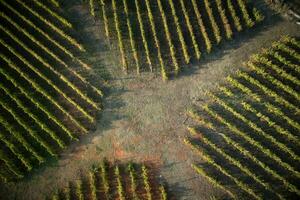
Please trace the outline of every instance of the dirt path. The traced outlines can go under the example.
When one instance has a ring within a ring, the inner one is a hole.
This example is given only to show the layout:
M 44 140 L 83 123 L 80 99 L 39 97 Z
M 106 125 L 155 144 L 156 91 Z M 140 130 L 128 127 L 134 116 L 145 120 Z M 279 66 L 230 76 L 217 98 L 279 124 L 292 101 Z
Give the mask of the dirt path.
M 129 77 L 115 73 L 117 66 L 114 62 L 114 56 L 108 51 L 103 50 L 105 45 L 97 31 L 99 27 L 93 26 L 93 23 L 88 23 L 85 31 L 93 33 L 99 43 L 95 45 L 96 51 L 90 52 L 89 61 L 94 62 L 101 62 L 96 67 L 104 66 L 110 71 L 112 78 L 110 82 L 111 89 L 104 105 L 105 108 L 99 119 L 96 131 L 82 138 L 80 142 L 72 144 L 61 156 L 59 160 L 42 169 L 31 177 L 16 184 L 0 185 L 0 199 L 34 199 L 38 200 L 52 192 L 57 188 L 66 185 L 68 181 L 74 180 L 91 167 L 93 163 L 97 162 L 105 156 L 110 160 L 130 160 L 151 162 L 159 167 L 164 178 L 178 199 L 209 199 L 211 195 L 218 196 L 223 193 L 211 187 L 207 182 L 192 171 L 190 164 L 194 162 L 195 156 L 182 142 L 182 138 L 187 134 L 185 122 L 186 118 L 185 111 L 196 99 L 205 100 L 204 91 L 210 89 L 214 89 L 223 79 L 226 75 L 231 74 L 239 68 L 243 68 L 242 62 L 248 59 L 251 54 L 256 52 L 263 47 L 268 47 L 272 41 L 277 40 L 282 35 L 287 34 L 300 37 L 300 27 L 285 21 L 269 15 L 263 25 L 259 26 L 256 30 L 243 33 L 234 40 L 225 44 L 212 55 L 206 57 L 204 61 L 186 70 L 180 78 L 164 83 L 158 78 L 153 77 L 153 75 L 144 75 L 140 78 L 133 75 Z M 83 17 L 89 15 L 78 5 L 74 10 L 81 10 Z

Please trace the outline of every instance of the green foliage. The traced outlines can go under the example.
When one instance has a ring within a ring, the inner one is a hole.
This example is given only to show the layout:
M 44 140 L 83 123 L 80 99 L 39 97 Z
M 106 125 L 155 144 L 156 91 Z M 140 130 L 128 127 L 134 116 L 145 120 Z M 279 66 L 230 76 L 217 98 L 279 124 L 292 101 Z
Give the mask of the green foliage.
M 246 24 L 249 28 L 250 27 L 254 26 L 255 23 L 254 22 L 251 18 L 246 7 L 244 0 L 237 0 L 239 6 L 242 12 L 243 17 L 246 22 Z
M 4 56 L 1 55 L 1 58 L 7 62 L 11 68 L 12 68 L 18 72 L 25 79 L 32 85 L 32 87 L 42 94 L 45 97 L 67 116 L 71 119 L 71 121 L 75 124 L 85 132 L 88 132 L 86 128 L 76 119 L 51 96 L 48 91 L 47 91 L 39 85 L 36 80 L 32 80 L 29 76 L 29 75 L 24 73 L 10 60 Z M 42 78 L 59 93 L 62 94 L 65 99 L 69 101 L 69 100 L 73 101 L 54 84 L 49 78 L 44 75 L 37 69 L 32 65 L 22 56 L 18 53 L 12 47 L 8 45 L 1 39 L 0 38 L 0 43 L 3 45 L 14 54 L 28 67 L 32 70 L 38 75 Z M 71 138 L 74 138 L 70 132 L 67 132 Z
M 152 13 L 152 9 L 151 9 L 149 0 L 145 0 L 147 11 L 148 18 L 150 22 L 151 27 L 152 35 L 154 39 L 156 48 L 157 48 L 157 55 L 160 63 L 161 71 L 162 76 L 163 80 L 167 80 L 168 78 L 168 77 L 165 64 L 163 58 L 162 59 L 162 54 L 159 40 L 157 35 L 156 26 L 154 20 L 153 14 Z
M 115 168 L 115 175 L 117 180 L 117 184 L 118 198 L 121 200 L 125 200 L 124 192 L 124 188 L 122 182 L 122 178 L 120 174 L 120 170 L 118 164 Z
M 91 191 L 91 198 L 92 200 L 96 200 L 98 199 L 97 196 L 96 181 L 95 172 L 93 171 L 89 171 L 89 180 Z
M 126 59 L 125 51 L 123 41 L 123 39 L 119 22 L 118 12 L 116 3 L 115 1 L 117 0 L 112 0 L 112 6 L 114 18 L 115 25 L 115 29 L 117 33 L 118 40 L 118 44 L 121 56 L 121 62 L 123 70 L 123 71 L 127 72 L 128 68 L 128 65 Z
M 168 198 L 168 196 L 165 188 L 162 184 L 159 189 L 160 189 L 161 197 L 162 200 L 167 200 Z
M 235 27 L 238 31 L 242 31 L 243 29 L 241 24 L 240 19 L 238 16 L 236 11 L 233 5 L 232 0 L 227 0 L 227 5 L 230 11 L 231 16 L 233 19 Z
M 103 187 L 105 195 L 106 200 L 107 199 L 110 199 L 110 195 L 109 193 L 110 187 L 108 177 L 107 171 L 108 169 L 108 164 L 105 160 L 101 163 L 100 168 L 100 172 L 101 180 L 103 183 Z
M 151 200 L 153 199 L 152 194 L 152 189 L 149 181 L 148 170 L 146 166 L 144 164 L 142 167 L 142 174 L 144 186 L 145 190 L 146 190 L 147 200 Z
M 189 31 L 190 37 L 192 41 L 194 50 L 195 52 L 196 58 L 199 60 L 201 56 L 201 54 L 199 46 L 197 42 L 193 26 L 189 16 L 189 14 L 187 10 L 186 6 L 184 2 L 184 0 L 180 0 L 180 2 L 181 8 L 185 18 L 186 25 Z
M 119 1 L 109 1 L 99 0 L 102 14 L 102 20 L 104 29 L 106 36 L 110 38 L 109 44 L 113 47 L 117 46 L 120 51 L 120 59 L 124 71 L 129 72 L 132 65 L 136 68 L 137 74 L 139 74 L 144 65 L 148 65 L 151 72 L 156 72 L 154 65 L 157 61 L 159 66 L 161 75 L 163 80 L 167 80 L 172 75 L 177 76 L 183 67 L 182 64 L 188 65 L 194 57 L 199 61 L 203 47 L 209 54 L 214 47 L 221 43 L 224 34 L 228 40 L 233 38 L 233 28 L 231 24 L 235 25 L 237 30 L 240 31 L 245 23 L 245 28 L 250 28 L 263 17 L 257 9 L 253 10 L 258 21 L 253 21 L 250 17 L 248 3 L 241 1 L 236 5 L 230 0 L 226 1 L 216 0 L 216 2 L 205 0 L 203 4 L 195 0 L 191 0 L 191 3 L 181 0 L 178 3 L 173 0 L 167 0 L 166 2 L 159 0 L 152 2 L 148 0 L 143 1 L 139 0 L 134 0 L 134 5 L 125 0 Z M 113 17 L 108 18 L 108 11 L 112 11 Z M 198 7 L 203 5 L 203 10 Z M 94 5 L 90 5 L 92 11 Z M 242 21 L 240 18 L 247 19 Z M 220 23 L 217 22 L 220 18 Z
M 178 34 L 182 49 L 184 57 L 186 63 L 187 65 L 190 61 L 190 57 L 188 52 L 188 48 L 187 46 L 184 38 L 182 29 L 179 23 L 179 19 L 178 19 L 175 6 L 173 2 L 173 0 L 168 0 L 169 4 L 171 8 L 173 18 L 175 23 L 177 34 Z
M 151 61 L 149 48 L 148 39 L 147 41 L 144 25 L 142 18 L 140 7 L 139 0 L 135 0 L 135 4 L 137 11 L 137 15 L 139 26 L 139 27 L 141 34 L 142 39 L 144 48 L 145 50 L 147 62 L 149 66 L 151 73 L 153 70 L 152 61 Z
M 75 56 L 74 56 L 72 52 L 68 50 L 58 42 L 36 25 L 28 18 L 24 16 L 14 8 L 8 4 L 4 1 L 0 1 L 1 4 L 11 11 L 11 12 L 19 17 L 36 31 L 38 32 L 48 40 L 61 50 L 71 58 L 76 61 L 84 68 L 88 70 L 91 69 L 87 64 L 83 63 L 80 59 Z
M 94 167 L 89 171 L 87 173 L 87 177 L 83 176 L 73 184 L 69 184 L 67 187 L 60 190 L 61 198 L 68 200 L 72 197 L 76 197 L 76 199 L 82 199 L 86 198 L 95 199 L 103 199 L 108 200 L 117 198 L 118 199 L 131 199 L 135 200 L 144 199 L 160 199 L 166 200 L 169 198 L 164 186 L 155 181 L 155 177 L 148 171 L 152 170 L 147 166 L 143 164 L 136 164 L 132 163 L 124 164 L 114 164 L 107 161 L 103 160 L 100 165 L 95 165 L 99 167 Z M 70 185 L 74 186 L 71 190 Z
M 82 180 L 80 179 L 76 181 L 76 190 L 75 188 L 76 198 L 79 200 L 84 200 L 83 185 Z
M 130 19 L 129 13 L 128 11 L 127 0 L 123 0 L 123 4 L 126 17 L 127 26 L 128 28 L 130 41 L 131 47 L 133 54 L 134 59 L 136 64 L 137 74 L 141 73 L 140 72 L 140 66 L 139 62 L 138 55 L 135 42 L 133 33 L 131 24 Z
M 265 49 L 260 53 L 252 56 L 248 64 L 252 70 L 246 72 L 238 71 L 234 77 L 230 76 L 227 77 L 227 85 L 219 86 L 218 91 L 213 93 L 209 92 L 206 93 L 210 99 L 209 103 L 202 106 L 201 112 L 194 109 L 188 110 L 188 116 L 204 127 L 204 134 L 199 134 L 198 129 L 188 127 L 191 139 L 185 139 L 183 142 L 193 149 L 210 165 L 233 181 L 238 189 L 244 191 L 256 199 L 266 198 L 264 192 L 259 192 L 251 188 L 256 188 L 256 183 L 262 186 L 280 199 L 286 199 L 287 193 L 294 193 L 299 195 L 300 191 L 290 177 L 291 173 L 293 177 L 299 178 L 300 174 L 293 163 L 300 161 L 299 156 L 295 150 L 295 145 L 299 147 L 299 136 L 294 133 L 300 130 L 299 124 L 296 117 L 299 113 L 299 108 L 290 98 L 299 99 L 299 94 L 295 88 L 300 84 L 298 77 L 291 72 L 292 69 L 296 73 L 294 61 L 297 57 L 296 53 L 297 40 L 288 37 L 284 37 L 273 44 L 271 48 Z M 205 167 L 197 166 L 193 164 L 192 167 L 199 173 L 208 179 L 213 184 L 225 190 L 229 188 L 205 171 Z M 256 182 L 250 187 L 246 184 L 238 179 L 243 176 L 250 178 Z M 237 174 L 233 171 L 229 170 L 226 163 L 234 166 L 241 171 Z M 272 181 L 262 178 L 261 174 L 266 172 L 272 177 Z M 260 170 L 251 167 L 254 164 L 260 167 Z M 245 159 L 252 163 L 246 164 Z M 277 189 L 283 186 L 283 190 Z M 223 166 L 224 159 L 226 162 Z M 278 53 L 282 51 L 286 53 Z M 267 162 L 264 158 L 268 158 Z M 236 151 L 240 153 L 235 154 Z M 244 158 L 242 159 L 239 154 Z
M 257 8 L 253 8 L 253 11 L 252 12 L 256 22 L 260 22 L 264 20 L 265 17 L 263 15 Z
M 105 5 L 105 0 L 99 0 L 100 2 L 100 4 L 102 12 L 103 22 L 104 22 L 105 34 L 108 40 L 110 37 L 110 35 L 108 25 L 108 21 L 105 7 L 106 3 Z
M 212 9 L 210 5 L 210 1 L 208 0 L 204 0 L 205 7 L 207 11 L 209 18 L 213 31 L 215 38 L 217 42 L 218 45 L 221 42 L 222 38 L 220 32 L 219 26 L 218 26 L 214 17 Z
M 58 1 L 56 0 L 50 0 L 50 1 L 55 7 L 59 7 L 60 6 Z
M 81 92 L 81 90 L 71 82 L 62 74 L 55 69 L 46 61 L 33 50 L 31 49 L 20 40 L 12 33 L 4 28 L 4 27 L 0 25 L 0 29 L 2 30 L 8 35 L 35 58 L 41 62 L 42 64 L 48 68 L 55 74 L 73 90 L 79 95 L 87 102 L 95 108 L 99 110 L 99 109 L 95 102 Z M 6 44 L 5 45 L 6 47 L 11 50 L 11 52 L 21 59 L 24 63 L 36 73 L 44 79 L 58 92 L 80 111 L 92 122 L 94 122 L 94 118 L 82 108 L 82 106 L 78 104 L 65 94 L 65 92 L 60 89 L 50 80 L 38 70 L 30 65 L 20 54 L 16 53 L 16 51 Z
M 203 134 L 201 134 L 201 142 L 202 142 L 209 146 L 226 159 L 228 162 L 237 167 L 247 175 L 252 178 L 258 183 L 265 187 L 266 189 L 271 191 L 276 194 L 276 193 L 272 188 L 269 183 L 266 182 L 255 174 L 256 173 L 251 172 L 251 170 L 246 166 L 236 159 L 228 154 L 222 149 L 212 142 Z M 199 134 L 195 129 L 191 128 L 189 128 L 189 132 L 190 131 L 192 135 L 199 135 Z M 284 199 L 279 195 L 280 199 Z
M 169 25 L 168 24 L 166 15 L 164 11 L 164 9 L 162 5 L 161 0 L 157 0 L 158 7 L 163 21 L 163 24 L 165 32 L 166 37 L 171 54 L 172 62 L 174 66 L 175 70 L 175 75 L 177 75 L 178 74 L 180 69 L 179 70 L 179 65 L 177 61 L 175 47 L 172 41 L 171 34 L 169 29 Z
M 49 8 L 42 3 L 41 4 L 40 0 L 32 0 L 37 6 L 41 8 L 45 11 L 47 12 L 52 16 L 62 23 L 63 25 L 69 27 L 67 28 L 72 28 L 71 22 L 70 24 L 66 19 L 59 15 L 54 11 Z M 59 6 L 57 2 L 54 1 L 56 0 L 52 0 L 52 1 L 57 7 Z
M 232 37 L 233 33 L 228 19 L 226 15 L 225 10 L 223 7 L 222 2 L 222 0 L 216 0 L 217 8 L 221 17 L 222 22 L 224 26 L 226 34 L 226 36 L 228 39 L 232 39 Z
M 2 34 L 0 41 L 3 51 L 0 56 L 3 66 L 0 70 L 1 80 L 0 89 L 6 99 L 1 98 L 0 103 L 4 113 L 1 113 L 2 125 L 9 137 L 1 137 L 2 141 L 10 152 L 10 159 L 0 167 L 12 166 L 9 161 L 19 165 L 22 170 L 22 176 L 14 171 L 10 170 L 15 176 L 9 177 L 11 173 L 1 174 L 8 181 L 23 177 L 26 173 L 47 160 L 51 156 L 56 158 L 59 150 L 65 148 L 70 140 L 77 140 L 78 134 L 87 133 L 95 121 L 95 113 L 102 109 L 94 99 L 96 95 L 103 97 L 102 91 L 94 86 L 72 65 L 76 64 L 86 70 L 92 69 L 80 59 L 72 53 L 72 49 L 85 51 L 83 46 L 65 32 L 65 28 L 72 28 L 72 26 L 58 11 L 59 4 L 56 0 L 52 0 L 50 6 L 40 0 L 33 0 L 32 4 L 18 0 L 13 4 L 0 1 L 1 6 L 5 8 L 5 12 L 0 12 L 0 16 L 4 23 L 0 27 Z M 8 124 L 5 120 L 5 113 L 12 117 Z M 53 24 L 52 20 L 56 20 L 60 25 Z M 19 11 L 19 7 L 24 10 L 26 14 Z M 45 27 L 49 32 L 44 31 Z M 41 29 L 41 25 L 46 26 Z
M 73 38 L 60 29 L 48 20 L 46 19 L 38 13 L 31 8 L 25 3 L 20 0 L 16 0 L 19 4 L 20 5 L 31 13 L 46 24 L 48 26 L 56 32 L 62 37 L 64 38 L 70 43 L 78 48 L 79 50 L 84 51 L 85 51 L 84 47 L 81 45 Z
M 127 170 L 129 173 L 131 186 L 131 190 L 133 198 L 133 200 L 138 200 L 139 198 L 138 199 L 137 188 L 137 176 L 134 165 L 135 164 L 132 163 L 128 164 L 127 169 Z
M 95 13 L 94 0 L 89 0 L 90 10 L 91 15 L 94 17 L 95 17 Z
M 210 39 L 209 39 L 207 31 L 203 21 L 202 16 L 198 8 L 198 6 L 196 0 L 191 0 L 192 2 L 193 7 L 194 11 L 195 15 L 196 13 L 196 18 L 201 31 L 201 33 L 205 42 L 206 46 L 206 49 L 208 53 L 211 52 L 212 48 L 212 45 Z

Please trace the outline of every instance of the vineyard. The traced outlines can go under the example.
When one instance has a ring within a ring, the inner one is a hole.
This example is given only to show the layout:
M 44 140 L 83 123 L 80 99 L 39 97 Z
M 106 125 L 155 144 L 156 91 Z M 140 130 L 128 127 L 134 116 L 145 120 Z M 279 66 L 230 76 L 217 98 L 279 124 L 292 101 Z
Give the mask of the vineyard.
M 120 61 L 120 65 L 125 73 L 134 71 L 138 74 L 143 71 L 159 72 L 165 81 L 170 77 L 178 75 L 184 65 L 185 67 L 192 62 L 200 60 L 203 54 L 210 53 L 220 45 L 223 41 L 232 39 L 241 31 L 251 28 L 256 24 L 265 18 L 255 7 L 243 0 L 206 0 L 202 1 L 190 0 L 189 1 L 179 0 L 156 1 L 126 0 L 119 1 L 113 0 L 89 0 L 90 14 L 96 19 L 100 19 L 104 34 L 108 41 L 112 47 L 116 46 L 119 52 Z
M 300 11 L 293 7 L 296 1 L 266 0 L 38 0 L 0 0 L 0 200 L 174 200 L 227 200 L 231 199 L 246 200 L 298 200 L 300 196 L 300 134 Z
M 296 199 L 300 196 L 299 183 L 300 171 L 299 132 L 300 128 L 299 121 L 299 88 L 300 40 L 285 35 L 280 41 L 274 42 L 271 48 L 263 49 L 261 53 L 253 55 L 247 63 L 249 71 L 238 71 L 236 75 L 227 77 L 227 84 L 220 86 L 217 92 L 207 92 L 210 102 L 204 105 L 196 106 L 188 111 L 188 115 L 194 120 L 195 126 L 188 126 L 190 135 L 184 139 L 185 143 L 197 152 L 205 162 L 201 164 L 192 164 L 192 168 L 215 186 L 222 189 L 230 196 L 237 199 Z
M 144 199 L 149 200 L 153 199 L 158 200 L 163 200 L 170 199 L 163 183 L 159 183 L 155 177 L 151 168 L 144 164 L 141 165 L 133 163 L 125 164 L 114 164 L 104 161 L 100 164 L 92 168 L 87 175 L 83 176 L 78 180 L 68 184 L 68 186 L 61 190 L 59 190 L 48 199 L 54 200 L 63 199 L 63 200 L 76 199 L 82 200 L 87 199 L 95 200 L 100 199 L 118 199 L 122 200 L 129 199 Z
M 72 25 L 61 13 L 57 0 L 46 1 L 36 0 L 27 1 L 17 0 L 13 1 L 1 0 L 0 5 L 1 9 L 0 18 L 0 39 L 1 49 L 0 60 L 1 64 L 0 73 L 0 144 L 0 177 L 5 180 L 15 180 L 23 177 L 35 168 L 44 163 L 51 157 L 56 158 L 61 150 L 65 148 L 72 141 L 77 141 L 81 135 L 87 134 L 94 127 L 97 114 L 101 109 L 101 98 L 103 94 L 99 87 L 99 83 L 89 81 L 89 77 L 85 76 L 92 68 L 76 55 L 83 54 L 87 50 L 72 35 Z

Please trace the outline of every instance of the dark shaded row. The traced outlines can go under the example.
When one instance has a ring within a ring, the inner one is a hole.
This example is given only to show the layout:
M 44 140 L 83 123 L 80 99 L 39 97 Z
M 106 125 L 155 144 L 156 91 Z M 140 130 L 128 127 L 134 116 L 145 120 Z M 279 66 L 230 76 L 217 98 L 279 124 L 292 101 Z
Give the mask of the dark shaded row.
M 141 165 L 132 163 L 126 164 L 114 164 L 104 161 L 99 165 L 95 166 L 85 175 L 75 182 L 69 183 L 67 187 L 59 191 L 48 199 L 63 200 L 73 199 L 80 200 L 87 199 L 91 200 L 104 199 L 108 200 L 111 199 L 118 199 L 122 200 L 129 199 L 145 199 L 149 200 L 154 199 L 159 199 L 163 200 L 170 199 L 164 186 L 157 180 L 153 171 L 151 168 L 145 165 Z
M 179 0 L 157 1 L 124 0 L 120 1 L 110 0 L 99 0 L 101 1 L 90 0 L 89 3 L 92 15 L 97 18 L 101 18 L 106 36 L 110 42 L 116 41 L 120 52 L 121 64 L 125 72 L 131 71 L 131 69 L 136 69 L 137 73 L 141 71 L 160 71 L 164 80 L 168 79 L 169 76 L 176 75 L 180 72 L 182 65 L 187 65 L 193 60 L 199 60 L 201 56 L 204 52 L 210 53 L 213 48 L 225 40 L 232 39 L 236 33 L 253 26 L 264 18 L 258 10 L 242 0 L 228 0 L 224 1 L 216 0 L 209 0 L 199 1 L 193 0 L 187 1 Z M 145 68 L 141 69 L 141 66 L 149 66 Z M 158 69 L 153 66 L 159 66 Z
M 0 171 L 1 177 L 5 180 L 12 180 L 23 177 L 30 171 L 42 163 L 46 162 L 48 158 L 54 157 L 72 141 L 77 140 L 83 134 L 87 133 L 94 127 L 97 114 L 101 109 L 101 103 L 102 91 L 93 85 L 83 74 L 88 72 L 92 69 L 75 55 L 85 51 L 84 47 L 76 41 L 72 35 L 72 26 L 61 14 L 60 10 L 49 3 L 38 0 L 23 1 L 16 0 L 14 1 L 0 1 L 0 44 L 1 48 L 0 61 L 1 65 L 0 72 L 0 111 L 0 126 L 1 132 L 0 140 L 1 146 Z
M 299 104 L 300 84 L 299 80 L 300 54 L 300 42 L 294 38 L 283 37 L 279 42 L 275 42 L 272 47 L 252 57 L 247 64 L 251 70 L 250 72 L 237 72 L 236 77 L 227 76 L 228 84 L 224 86 L 220 86 L 217 92 L 207 93 L 210 98 L 210 103 L 189 111 L 189 116 L 195 120 L 195 128 L 189 128 L 190 136 L 184 142 L 200 153 L 205 162 L 200 165 L 193 165 L 194 170 L 205 176 L 215 185 L 225 190 L 233 197 L 247 199 L 297 199 L 300 195 L 299 185 L 300 171 L 300 153 L 299 149 L 300 143 Z

